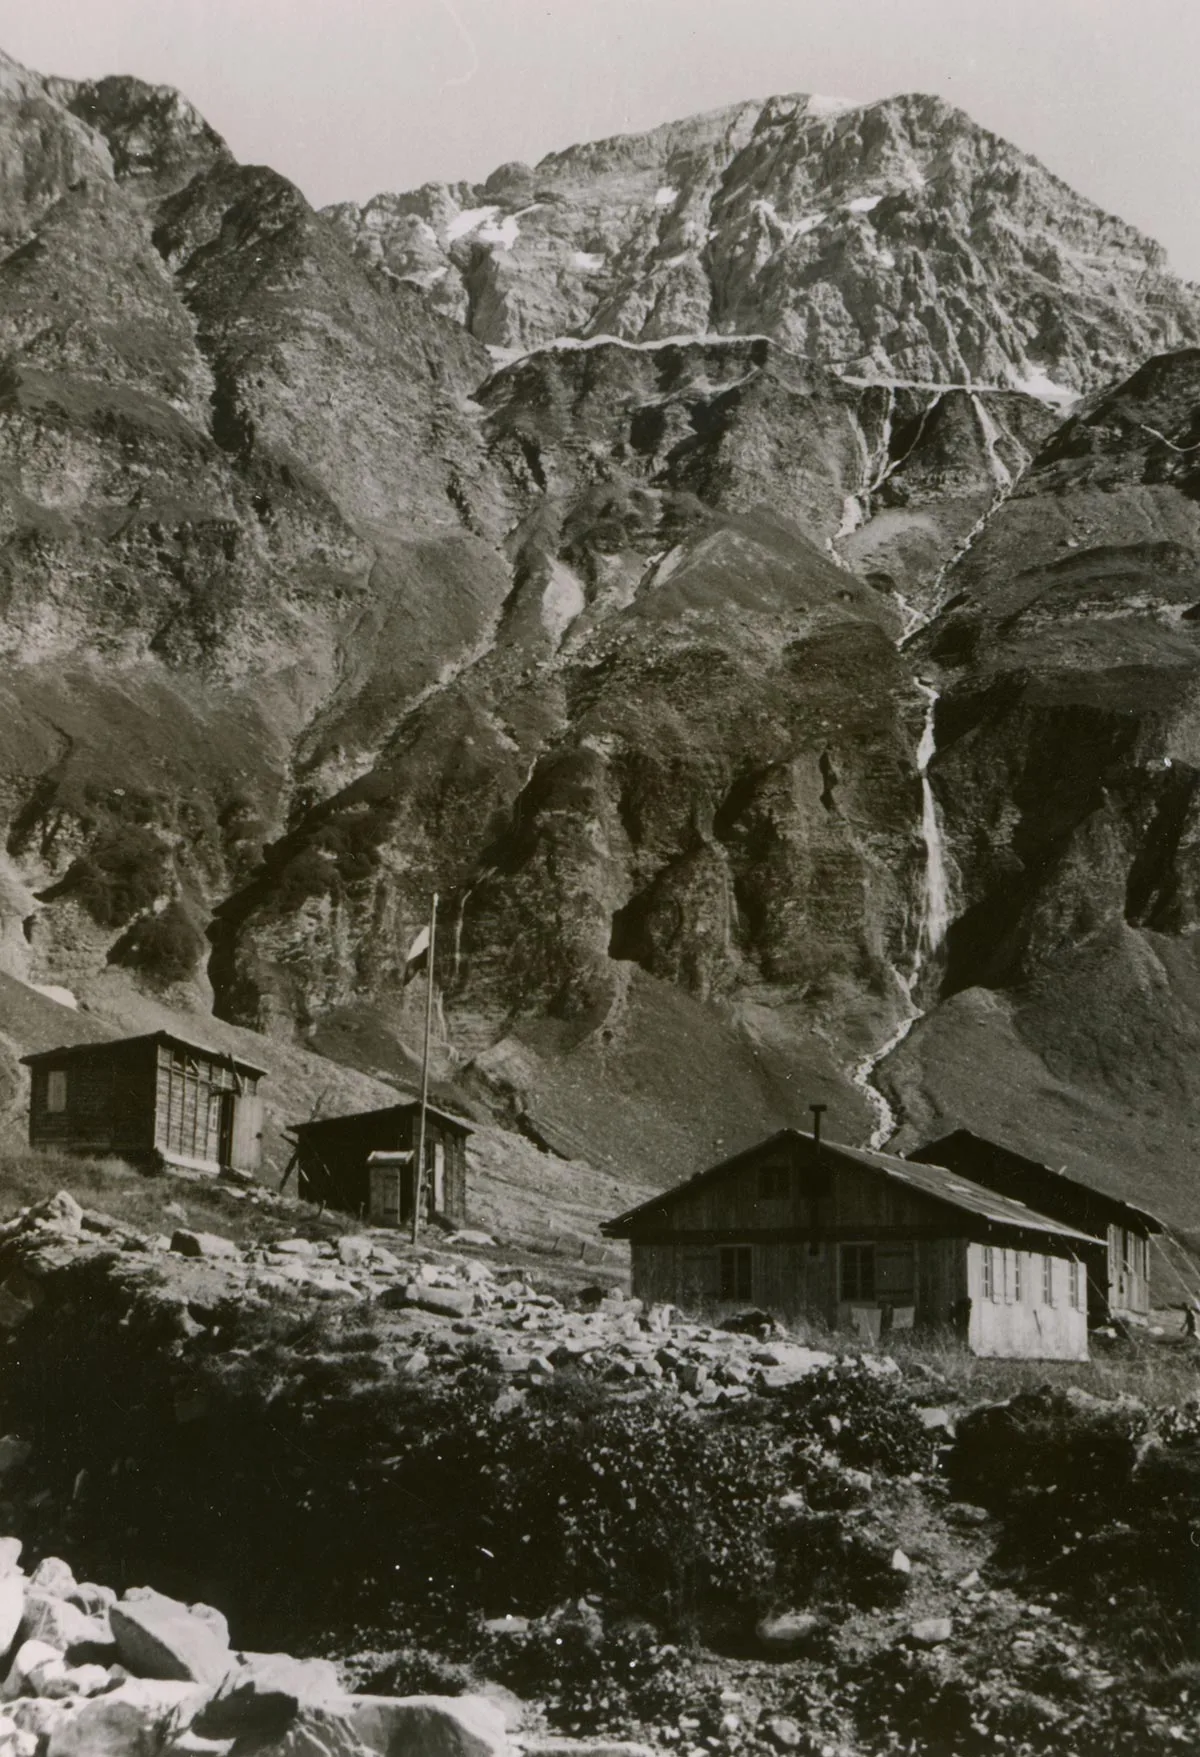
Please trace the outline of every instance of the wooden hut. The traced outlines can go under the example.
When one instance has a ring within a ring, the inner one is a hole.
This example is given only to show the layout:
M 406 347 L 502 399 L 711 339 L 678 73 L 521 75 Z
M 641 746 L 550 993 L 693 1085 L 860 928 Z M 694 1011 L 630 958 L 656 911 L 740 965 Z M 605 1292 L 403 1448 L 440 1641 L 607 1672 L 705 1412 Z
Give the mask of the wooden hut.
M 1151 1309 L 1151 1247 L 1153 1238 L 1164 1231 L 1163 1224 L 1144 1208 L 1106 1193 L 1060 1169 L 1054 1169 L 962 1128 L 912 1151 L 911 1160 L 938 1164 L 987 1188 L 1014 1199 L 1094 1236 L 1099 1242 L 1086 1249 L 1091 1320 L 1096 1324 L 1112 1317 L 1146 1317 Z
M 31 1146 L 82 1153 L 117 1155 L 139 1165 L 161 1164 L 214 1174 L 226 1169 L 255 1174 L 261 1165 L 263 1106 L 257 1090 L 265 1071 L 228 1054 L 209 1050 L 165 1031 L 136 1037 L 72 1045 L 27 1055 L 21 1059 L 31 1070 L 29 1137 Z
M 301 1197 L 382 1223 L 403 1226 L 411 1223 L 420 1104 L 415 1100 L 380 1109 L 306 1122 L 292 1127 L 297 1144 L 298 1187 Z M 473 1129 L 461 1119 L 429 1105 L 426 1112 L 425 1164 L 422 1182 L 424 1217 L 460 1226 L 466 1223 L 466 1142 Z
M 943 1169 L 784 1130 L 606 1223 L 604 1233 L 631 1240 L 633 1293 L 649 1302 L 668 1302 L 712 1320 L 756 1306 L 791 1322 L 811 1318 L 873 1340 L 891 1331 L 953 1326 L 975 1354 L 998 1357 L 1080 1359 L 1088 1358 L 1085 1251 L 1097 1242 L 1081 1231 Z

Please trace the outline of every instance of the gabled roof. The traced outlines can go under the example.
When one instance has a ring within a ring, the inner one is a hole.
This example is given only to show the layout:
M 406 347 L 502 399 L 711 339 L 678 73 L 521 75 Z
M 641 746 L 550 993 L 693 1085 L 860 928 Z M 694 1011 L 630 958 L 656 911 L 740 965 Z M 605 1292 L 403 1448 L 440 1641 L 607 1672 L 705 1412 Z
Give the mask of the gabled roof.
M 1100 1242 L 1082 1231 L 1041 1214 L 1016 1199 L 997 1194 L 942 1167 L 907 1160 L 870 1149 L 852 1147 L 822 1139 L 819 1147 L 823 1155 L 849 1162 L 994 1226 L 1043 1234 L 1087 1245 Z M 813 1136 L 788 1127 L 748 1149 L 714 1165 L 604 1224 L 601 1229 L 607 1236 L 628 1237 L 639 1222 L 654 1219 L 675 1200 L 757 1158 L 765 1152 L 783 1144 L 813 1145 Z
M 171 1032 L 160 1031 L 121 1038 L 117 1037 L 78 1043 L 28 1054 L 19 1058 L 23 1064 L 32 1066 L 69 1059 L 80 1059 L 141 1044 L 164 1043 L 214 1062 L 234 1065 L 239 1070 L 267 1078 L 268 1070 L 237 1057 L 230 1052 L 200 1045 Z
M 1119 1218 L 1131 1220 L 1151 1231 L 1164 1232 L 1165 1226 L 1154 1214 L 1138 1205 L 1068 1174 L 1064 1168 L 1056 1169 L 1026 1156 L 1005 1145 L 962 1128 L 912 1150 L 913 1155 L 929 1156 L 934 1161 L 943 1153 L 949 1155 L 957 1145 L 976 1145 L 998 1156 L 1020 1176 L 1026 1176 L 1038 1186 L 1037 1199 L 1051 1200 L 1060 1195 L 1065 1202 L 1077 1197 L 1111 1210 Z
M 300 1135 L 313 1130 L 327 1130 L 346 1124 L 410 1113 L 420 1109 L 419 1098 L 397 1102 L 393 1105 L 376 1108 L 366 1111 L 314 1119 L 289 1125 L 293 1134 Z M 436 1118 L 447 1127 L 464 1135 L 475 1132 L 474 1127 L 463 1119 L 429 1104 L 426 1108 L 428 1116 Z

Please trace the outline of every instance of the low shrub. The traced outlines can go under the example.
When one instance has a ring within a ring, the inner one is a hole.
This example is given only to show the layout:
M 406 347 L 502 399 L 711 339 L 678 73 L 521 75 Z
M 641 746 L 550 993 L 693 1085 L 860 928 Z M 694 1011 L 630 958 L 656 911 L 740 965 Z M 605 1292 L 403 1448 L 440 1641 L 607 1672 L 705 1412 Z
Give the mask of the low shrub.
M 915 1412 L 911 1390 L 895 1377 L 884 1377 L 855 1362 L 824 1367 L 806 1376 L 788 1389 L 782 1401 L 782 1426 L 793 1439 L 816 1441 L 846 1465 L 858 1469 L 878 1469 L 895 1476 L 927 1471 L 933 1463 L 934 1451 L 932 1440 Z
M 958 1491 L 993 1509 L 1003 1520 L 1002 1558 L 1073 1598 L 1102 1624 L 1122 1650 L 1147 1662 L 1181 1661 L 1200 1654 L 1200 1637 L 1194 1614 L 1196 1576 L 1194 1534 L 1200 1530 L 1200 1422 L 1193 1407 L 1154 1411 L 1130 1398 L 1106 1401 L 1084 1394 L 1043 1389 L 971 1413 L 962 1421 L 947 1467 Z
M 682 1712 L 695 1712 L 699 1691 L 695 1667 L 675 1644 L 664 1644 L 654 1628 L 642 1620 L 625 1620 L 606 1628 L 594 1607 L 581 1600 L 537 1621 L 523 1638 L 502 1637 L 491 1642 L 484 1655 L 489 1673 L 524 1697 L 543 1701 L 554 1724 L 574 1733 L 613 1731 L 649 1723 L 676 1722 Z
M 109 953 L 108 962 L 136 970 L 155 985 L 164 986 L 183 980 L 194 971 L 206 942 L 182 903 L 176 898 L 159 914 L 148 914 L 135 921 Z
M 139 823 L 117 823 L 100 832 L 84 854 L 75 860 L 62 880 L 43 895 L 44 901 L 68 896 L 77 900 L 101 927 L 118 928 L 150 908 L 166 886 L 169 851 L 153 830 Z

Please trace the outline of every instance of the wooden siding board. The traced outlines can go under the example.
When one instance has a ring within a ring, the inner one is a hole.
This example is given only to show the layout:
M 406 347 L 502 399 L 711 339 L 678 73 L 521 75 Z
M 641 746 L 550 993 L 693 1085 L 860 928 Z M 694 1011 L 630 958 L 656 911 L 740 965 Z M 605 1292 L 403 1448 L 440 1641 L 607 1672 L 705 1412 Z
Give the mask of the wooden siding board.
M 412 1108 L 323 1119 L 298 1128 L 298 1168 L 300 1193 L 310 1199 L 325 1202 L 348 1213 L 369 1212 L 371 1196 L 367 1156 L 374 1151 L 413 1151 L 418 1117 Z M 447 1219 L 463 1225 L 467 1217 L 466 1143 L 461 1133 L 443 1127 L 435 1116 L 427 1118 L 427 1166 L 425 1188 L 428 1193 L 435 1148 L 440 1144 L 444 1151 L 445 1203 L 442 1212 Z
M 1053 1301 L 1049 1305 L 1042 1298 L 1044 1253 L 1013 1251 L 973 1242 L 968 1253 L 970 1313 L 969 1343 L 973 1352 L 985 1358 L 1015 1358 L 1084 1360 L 1088 1359 L 1086 1267 L 1080 1264 L 1080 1298 L 1078 1308 L 1069 1299 L 1070 1259 L 1050 1254 Z M 993 1297 L 985 1297 L 984 1250 L 993 1250 Z M 1022 1258 L 1021 1299 L 1015 1299 L 1012 1261 L 1019 1254 Z
M 142 1150 L 152 1145 L 152 1068 L 145 1043 L 89 1045 L 89 1054 L 75 1053 L 56 1064 L 52 1059 L 40 1063 L 31 1070 L 29 1137 L 32 1146 L 57 1146 L 72 1151 L 120 1152 Z M 60 1112 L 50 1112 L 46 1101 L 50 1072 L 61 1071 L 66 1073 L 66 1108 Z

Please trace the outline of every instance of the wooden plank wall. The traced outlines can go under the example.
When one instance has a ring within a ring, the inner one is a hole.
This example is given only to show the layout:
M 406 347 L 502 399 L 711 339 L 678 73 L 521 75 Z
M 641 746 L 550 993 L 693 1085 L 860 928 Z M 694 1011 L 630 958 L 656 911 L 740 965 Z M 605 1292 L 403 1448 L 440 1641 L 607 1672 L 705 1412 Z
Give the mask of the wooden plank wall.
M 156 1062 L 157 1087 L 154 1143 L 165 1156 L 177 1158 L 189 1164 L 219 1169 L 221 1161 L 221 1094 L 255 1094 L 259 1076 L 235 1071 L 227 1059 L 220 1059 L 170 1044 L 158 1044 Z
M 984 1245 L 972 1242 L 968 1254 L 968 1292 L 971 1303 L 969 1341 L 972 1352 L 987 1358 L 1011 1358 L 1088 1360 L 1087 1271 L 1082 1261 L 1078 1267 L 1079 1304 L 1073 1304 L 1070 1297 L 1071 1264 L 1066 1257 L 1049 1256 L 1052 1301 L 1044 1299 L 1043 1271 L 1047 1259 L 1043 1254 L 991 1247 L 993 1273 L 990 1296 L 985 1292 Z M 1016 1298 L 1016 1260 L 1020 1257 L 1020 1299 Z
M 59 1147 L 75 1151 L 116 1152 L 146 1151 L 154 1145 L 153 1044 L 97 1044 L 92 1052 L 64 1057 L 60 1063 L 44 1063 L 32 1069 L 29 1142 L 38 1147 Z M 56 1067 L 66 1075 L 66 1108 L 53 1113 L 47 1106 L 49 1074 Z
M 396 1110 L 320 1120 L 299 1128 L 298 1166 L 300 1194 L 310 1200 L 323 1201 L 349 1214 L 369 1212 L 370 1187 L 367 1157 L 373 1151 L 415 1151 L 417 1124 L 415 1111 Z M 467 1181 L 465 1140 L 444 1127 L 434 1117 L 427 1118 L 425 1191 L 431 1191 L 435 1148 L 440 1141 L 444 1148 L 445 1216 L 458 1224 L 465 1224 L 467 1213 Z

